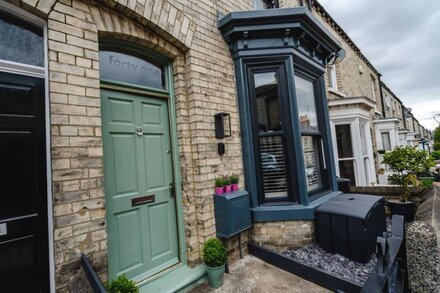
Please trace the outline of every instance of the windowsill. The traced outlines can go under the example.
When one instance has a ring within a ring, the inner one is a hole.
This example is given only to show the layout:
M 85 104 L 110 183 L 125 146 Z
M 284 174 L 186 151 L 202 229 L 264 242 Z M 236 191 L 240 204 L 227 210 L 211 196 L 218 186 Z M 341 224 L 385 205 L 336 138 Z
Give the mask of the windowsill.
M 344 97 L 343 98 L 347 96 L 343 93 L 334 88 L 327 88 L 328 92 L 332 93 L 340 97 Z
M 315 209 L 323 203 L 332 198 L 340 194 L 340 191 L 330 191 L 330 192 L 310 202 L 311 203 L 307 206 L 297 204 L 281 205 L 265 204 L 255 208 L 251 208 L 253 222 L 283 221 L 286 220 L 313 220 L 315 217 Z

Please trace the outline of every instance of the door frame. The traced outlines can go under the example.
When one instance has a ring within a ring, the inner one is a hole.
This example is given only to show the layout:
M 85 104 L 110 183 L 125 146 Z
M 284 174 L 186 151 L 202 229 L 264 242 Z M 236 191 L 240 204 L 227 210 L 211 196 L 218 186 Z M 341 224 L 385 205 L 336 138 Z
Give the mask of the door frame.
M 179 266 L 187 264 L 186 243 L 183 215 L 182 190 L 182 183 L 180 177 L 180 167 L 177 132 L 175 97 L 173 77 L 172 61 L 159 53 L 152 50 L 134 43 L 130 44 L 131 49 L 127 51 L 127 41 L 116 39 L 105 39 L 100 41 L 100 50 L 103 43 L 107 49 L 117 49 L 123 47 L 125 52 L 129 54 L 135 52 L 144 56 L 148 55 L 150 60 L 152 59 L 159 62 L 164 66 L 166 83 L 168 90 L 164 91 L 156 89 L 139 86 L 122 82 L 100 79 L 100 89 L 110 90 L 124 92 L 131 94 L 138 94 L 167 100 L 168 108 L 168 114 L 172 160 L 172 171 L 174 183 L 174 190 L 175 194 L 174 198 L 176 211 L 178 246 L 178 251 L 179 263 L 140 281 L 138 285 L 146 283 L 152 279 L 156 278 L 165 272 L 173 269 Z M 106 220 L 109 215 L 106 210 Z
M 45 150 L 46 162 L 46 178 L 47 222 L 48 252 L 49 259 L 48 262 L 49 286 L 50 292 L 55 292 L 55 273 L 54 240 L 53 229 L 54 231 L 53 214 L 52 191 L 51 146 L 51 137 L 50 128 L 51 124 L 50 115 L 49 82 L 48 59 L 48 30 L 46 21 L 33 14 L 28 12 L 21 8 L 9 3 L 0 0 L 0 10 L 10 13 L 18 18 L 33 24 L 43 30 L 44 54 L 44 67 L 41 67 L 0 59 L 0 71 L 15 74 L 41 78 L 44 79 L 44 89 L 45 125 L 45 134 L 46 146 Z

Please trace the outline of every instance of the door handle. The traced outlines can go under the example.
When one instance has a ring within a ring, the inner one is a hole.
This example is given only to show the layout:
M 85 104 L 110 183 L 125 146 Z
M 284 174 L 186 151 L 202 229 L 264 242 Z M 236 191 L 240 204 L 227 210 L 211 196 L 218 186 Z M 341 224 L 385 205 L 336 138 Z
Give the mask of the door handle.
M 142 129 L 141 125 L 138 124 L 136 128 L 136 132 L 138 136 L 142 136 L 143 134 L 143 127 Z
M 132 201 L 132 207 L 144 204 L 155 202 L 155 194 L 150 194 L 152 195 L 147 195 L 139 197 L 133 198 Z

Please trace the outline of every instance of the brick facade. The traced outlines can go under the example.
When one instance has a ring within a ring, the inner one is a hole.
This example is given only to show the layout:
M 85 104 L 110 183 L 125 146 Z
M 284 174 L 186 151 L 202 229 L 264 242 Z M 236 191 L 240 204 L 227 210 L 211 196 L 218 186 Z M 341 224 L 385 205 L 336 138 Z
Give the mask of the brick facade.
M 254 224 L 251 230 L 251 235 L 252 239 L 255 243 L 269 248 L 279 252 L 285 251 L 288 248 L 294 248 L 312 245 L 315 241 L 315 225 L 314 221 L 307 221 L 280 221 L 274 222 L 254 223 Z
M 48 40 L 51 142 L 56 284 L 57 291 L 69 291 L 74 289 L 81 274 L 79 259 L 81 253 L 87 254 L 103 280 L 107 280 L 107 243 L 105 203 L 103 181 L 103 155 L 101 126 L 99 68 L 99 37 L 116 38 L 139 44 L 159 52 L 173 61 L 177 124 L 182 184 L 182 197 L 188 262 L 200 263 L 200 248 L 207 238 L 215 236 L 215 227 L 212 196 L 214 178 L 219 174 L 242 173 L 241 149 L 233 65 L 228 48 L 217 29 L 217 11 L 226 12 L 252 9 L 253 1 L 168 1 L 164 0 L 118 1 L 82 1 L 78 0 L 34 1 L 25 0 L 15 4 L 48 20 Z M 230 112 L 233 136 L 226 140 L 227 152 L 222 158 L 217 155 L 214 133 L 213 115 L 221 111 Z M 237 239 L 232 239 L 227 246 L 234 256 Z M 243 242 L 247 242 L 247 234 L 243 233 Z
M 81 253 L 87 254 L 103 280 L 107 279 L 107 241 L 101 121 L 99 67 L 99 50 L 100 38 L 116 38 L 155 50 L 171 60 L 174 73 L 174 86 L 182 196 L 187 256 L 189 263 L 194 264 L 201 262 L 201 245 L 209 238 L 215 236 L 215 225 L 212 196 L 215 177 L 221 174 L 239 173 L 243 182 L 242 156 L 233 62 L 226 44 L 217 28 L 217 12 L 226 14 L 232 11 L 253 10 L 253 0 L 240 1 L 152 0 L 108 0 L 104 1 L 60 0 L 11 0 L 10 2 L 47 20 L 48 32 L 49 88 L 54 231 L 55 267 L 56 287 L 59 292 L 73 291 L 82 277 L 79 261 Z M 379 97 L 379 79 L 374 68 L 355 51 L 327 22 L 322 22 L 339 39 L 348 54 L 342 63 L 337 64 L 337 78 L 339 93 L 328 92 L 329 99 L 357 96 L 365 96 L 374 101 L 370 77 L 376 80 L 375 96 Z M 244 232 L 241 236 L 244 249 L 248 241 L 254 241 L 278 249 L 307 245 L 314 243 L 314 221 L 288 221 L 255 224 L 251 232 Z M 227 153 L 223 156 L 217 156 L 217 140 L 214 135 L 214 114 L 228 111 L 231 115 L 232 136 L 224 140 Z M 234 237 L 227 245 L 231 261 L 238 258 L 238 238 Z M 280 7 L 294 7 L 300 5 L 300 0 L 279 0 Z M 381 103 L 376 102 L 376 110 L 382 112 Z M 315 11 L 318 18 L 323 16 Z

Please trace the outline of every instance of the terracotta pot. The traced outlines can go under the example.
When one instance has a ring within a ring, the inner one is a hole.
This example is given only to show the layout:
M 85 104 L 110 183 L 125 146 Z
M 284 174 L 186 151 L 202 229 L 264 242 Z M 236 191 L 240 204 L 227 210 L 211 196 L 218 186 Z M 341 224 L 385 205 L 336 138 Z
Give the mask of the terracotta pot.
M 238 184 L 232 184 L 232 191 L 235 191 L 233 192 L 238 191 L 239 187 Z
M 414 219 L 416 210 L 414 202 L 397 202 L 387 201 L 387 204 L 390 210 L 393 215 L 400 215 L 404 216 L 405 222 L 412 222 Z
M 222 187 L 215 187 L 215 194 L 218 195 L 222 195 L 224 190 L 224 188 Z
M 231 191 L 231 185 L 226 185 L 224 188 L 224 192 L 226 193 L 230 193 Z

